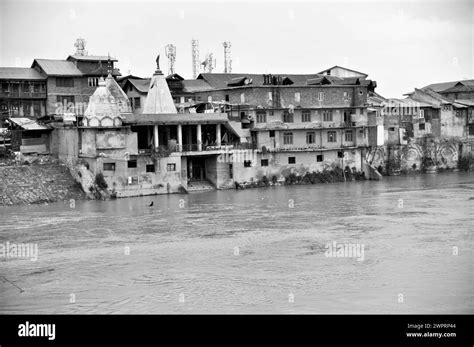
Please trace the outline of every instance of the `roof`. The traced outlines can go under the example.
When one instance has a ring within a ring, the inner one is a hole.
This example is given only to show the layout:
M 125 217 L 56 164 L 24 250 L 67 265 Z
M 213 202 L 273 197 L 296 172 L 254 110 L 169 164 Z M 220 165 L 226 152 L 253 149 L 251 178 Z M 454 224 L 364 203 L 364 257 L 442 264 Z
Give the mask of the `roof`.
M 224 123 L 228 121 L 228 117 L 226 113 L 186 113 L 182 114 L 178 113 L 164 113 L 160 114 L 126 114 L 124 123 L 133 124 L 184 124 L 190 123 L 194 124 L 213 123 L 213 124 L 220 123 Z
M 202 73 L 196 78 L 199 80 L 203 80 L 207 82 L 211 88 L 218 89 L 224 89 L 229 88 L 229 82 L 232 84 L 247 78 L 253 82 L 249 86 L 259 87 L 260 86 L 268 86 L 264 84 L 264 74 L 233 73 Z M 347 78 L 342 78 L 334 76 L 327 76 L 319 74 L 273 74 L 274 77 L 280 76 L 282 81 L 291 81 L 293 86 L 308 86 L 308 84 L 320 84 L 322 80 L 327 84 L 343 85 L 350 83 L 356 83 L 358 80 L 351 77 Z M 365 81 L 362 77 L 358 78 L 359 82 Z
M 83 74 L 75 65 L 73 62 L 65 60 L 36 59 L 33 61 L 32 68 L 37 64 L 44 72 L 47 76 L 82 76 Z
M 132 84 L 140 93 L 148 93 L 149 88 L 150 86 L 151 78 L 143 79 L 134 79 L 130 78 L 124 85 L 124 87 L 125 89 L 125 85 L 128 83 Z
M 430 89 L 436 92 L 442 92 L 446 90 L 455 86 L 456 84 L 461 83 L 466 86 L 474 86 L 474 80 L 470 79 L 472 80 L 461 80 L 449 82 L 436 83 L 428 85 L 420 89 L 423 89 L 421 90 Z
M 8 67 L 0 67 L 0 79 L 5 79 L 28 80 L 45 80 L 47 76 L 45 76 L 35 69 L 33 68 Z
M 354 70 L 346 68 L 341 66 L 336 65 L 332 67 L 324 70 L 318 73 L 318 74 L 322 74 L 328 71 L 333 69 L 338 68 L 349 71 L 363 75 L 367 77 L 369 75 L 355 70 Z
M 115 58 L 107 56 L 85 55 L 68 55 L 67 60 L 89 61 L 108 61 L 109 59 L 114 62 L 115 62 L 119 61 Z
M 474 100 L 472 99 L 456 99 L 455 102 L 468 106 L 474 106 Z
M 204 91 L 212 89 L 212 88 L 206 81 L 202 80 L 183 80 L 182 83 L 184 92 L 191 92 L 189 93 L 195 92 Z
M 6 120 L 19 126 L 23 129 L 28 130 L 48 130 L 49 128 L 45 126 L 38 124 L 36 120 L 34 120 L 27 118 L 18 117 L 16 118 L 10 118 Z

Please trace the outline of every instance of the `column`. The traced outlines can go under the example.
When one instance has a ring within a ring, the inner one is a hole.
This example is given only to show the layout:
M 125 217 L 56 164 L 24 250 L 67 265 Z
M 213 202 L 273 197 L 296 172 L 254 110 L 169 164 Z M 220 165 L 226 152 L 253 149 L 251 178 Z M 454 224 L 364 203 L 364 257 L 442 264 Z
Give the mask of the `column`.
M 217 146 L 221 146 L 221 126 L 222 125 L 218 124 L 216 126 L 216 144 Z
M 153 134 L 154 146 L 155 151 L 157 151 L 159 146 L 158 128 L 158 125 L 154 125 L 153 131 L 154 130 Z
M 202 151 L 202 139 L 201 124 L 197 124 L 197 139 L 198 151 Z
M 178 151 L 182 151 L 182 126 L 183 125 L 179 124 L 177 126 L 177 135 L 178 147 Z

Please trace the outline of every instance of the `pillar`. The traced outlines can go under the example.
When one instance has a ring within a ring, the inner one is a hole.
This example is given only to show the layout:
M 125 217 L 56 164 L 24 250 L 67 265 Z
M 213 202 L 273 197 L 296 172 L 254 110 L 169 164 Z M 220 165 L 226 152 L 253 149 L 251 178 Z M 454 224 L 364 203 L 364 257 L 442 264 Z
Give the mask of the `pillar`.
M 221 145 L 221 126 L 222 125 L 218 124 L 216 126 L 216 145 L 219 146 Z
M 197 124 L 197 139 L 198 151 L 202 151 L 202 139 L 201 124 Z
M 158 128 L 158 125 L 154 125 L 153 131 L 154 130 L 153 134 L 154 146 L 155 151 L 157 151 L 159 146 Z
M 179 124 L 177 126 L 177 137 L 178 147 L 178 151 L 182 151 L 182 126 L 183 125 Z

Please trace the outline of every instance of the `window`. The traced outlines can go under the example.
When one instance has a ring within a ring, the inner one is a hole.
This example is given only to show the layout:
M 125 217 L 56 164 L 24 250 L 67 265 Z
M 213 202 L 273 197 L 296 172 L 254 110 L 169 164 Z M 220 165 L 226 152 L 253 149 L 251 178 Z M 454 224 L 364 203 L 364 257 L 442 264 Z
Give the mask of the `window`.
M 310 110 L 303 110 L 302 113 L 302 122 L 311 122 L 311 115 Z
M 257 110 L 256 114 L 257 122 L 258 123 L 266 123 L 266 111 L 262 110 Z
M 155 172 L 155 165 L 153 164 L 150 164 L 146 165 L 146 172 Z
M 167 166 L 167 171 L 169 172 L 176 171 L 176 164 L 174 163 L 168 163 Z
M 331 122 L 333 121 L 333 117 L 332 112 L 331 110 L 324 110 L 323 113 L 323 121 L 326 122 Z
M 30 84 L 28 82 L 24 82 L 22 85 L 22 91 L 26 93 L 29 93 L 31 91 L 30 88 Z
M 129 160 L 127 164 L 127 167 L 130 168 L 137 168 L 137 160 Z
M 293 133 L 291 132 L 287 132 L 283 134 L 283 143 L 286 145 L 291 144 L 289 145 L 293 144 Z
M 317 155 L 316 157 L 316 161 L 318 162 L 322 162 L 324 159 L 324 155 L 320 154 L 322 155 Z
M 293 121 L 293 114 L 292 114 L 285 110 L 283 116 L 283 122 L 288 123 L 292 123 Z
M 469 124 L 469 135 L 474 135 L 474 124 Z
M 295 164 L 296 162 L 296 157 L 288 157 L 288 164 Z
M 345 141 L 350 142 L 354 141 L 353 140 L 353 132 L 351 131 L 346 131 L 345 134 Z
M 419 126 L 419 130 L 425 130 L 425 123 L 420 123 Z
M 322 92 L 318 92 L 318 101 L 323 101 L 324 93 Z
M 261 164 L 262 168 L 264 166 L 268 166 L 269 162 L 269 160 L 267 159 L 261 159 Z
M 307 132 L 306 135 L 306 143 L 309 144 L 314 144 L 315 142 L 315 132 Z
M 424 118 L 424 110 L 419 110 L 419 115 L 418 113 L 419 118 Z
M 344 92 L 343 98 L 345 101 L 349 100 L 349 97 L 348 92 Z
M 141 98 L 139 97 L 135 97 L 134 100 L 134 108 L 141 108 Z
M 99 78 L 97 77 L 89 77 L 88 80 L 88 86 L 91 87 L 97 87 L 99 84 Z
M 115 163 L 103 163 L 103 171 L 115 171 Z
M 274 138 L 275 136 L 275 131 L 274 130 L 270 130 L 269 132 L 269 136 L 270 138 Z
M 299 103 L 300 101 L 300 94 L 301 93 L 297 92 L 295 94 L 295 103 Z
M 230 98 L 228 94 L 226 94 L 225 97 L 225 101 L 228 102 L 230 101 Z
M 56 86 L 59 87 L 74 87 L 74 79 L 72 78 L 57 77 L 56 80 Z
M 328 131 L 327 136 L 328 134 L 328 142 L 336 142 L 337 137 L 336 136 L 336 132 L 334 131 Z
M 241 93 L 240 97 L 241 101 L 241 103 L 245 103 L 245 93 Z
M 251 167 L 251 160 L 244 160 L 244 167 Z
M 272 116 L 274 115 L 274 111 L 272 109 L 270 112 L 269 110 L 269 115 Z
M 271 101 L 273 100 L 273 96 L 272 92 L 268 92 L 268 100 Z

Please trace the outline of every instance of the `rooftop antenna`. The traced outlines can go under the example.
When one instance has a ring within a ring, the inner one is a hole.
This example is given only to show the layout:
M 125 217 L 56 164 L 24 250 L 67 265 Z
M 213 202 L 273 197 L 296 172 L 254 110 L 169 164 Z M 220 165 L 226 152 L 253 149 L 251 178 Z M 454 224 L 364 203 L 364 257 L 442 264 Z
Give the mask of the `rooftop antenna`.
M 86 42 L 83 38 L 78 38 L 77 40 L 76 38 L 76 43 L 73 45 L 77 48 L 76 49 L 75 55 L 85 56 L 89 53 L 85 50 Z
M 232 71 L 231 49 L 231 42 L 229 41 L 225 41 L 224 43 L 223 41 L 224 53 L 224 73 L 231 73 Z
M 168 74 L 171 75 L 175 73 L 174 66 L 176 59 L 176 47 L 172 44 L 167 44 L 169 45 L 165 46 L 165 53 L 168 58 L 169 68 Z
M 192 39 L 192 62 L 193 76 L 194 80 L 198 76 L 200 69 L 199 49 L 199 43 L 197 39 Z

